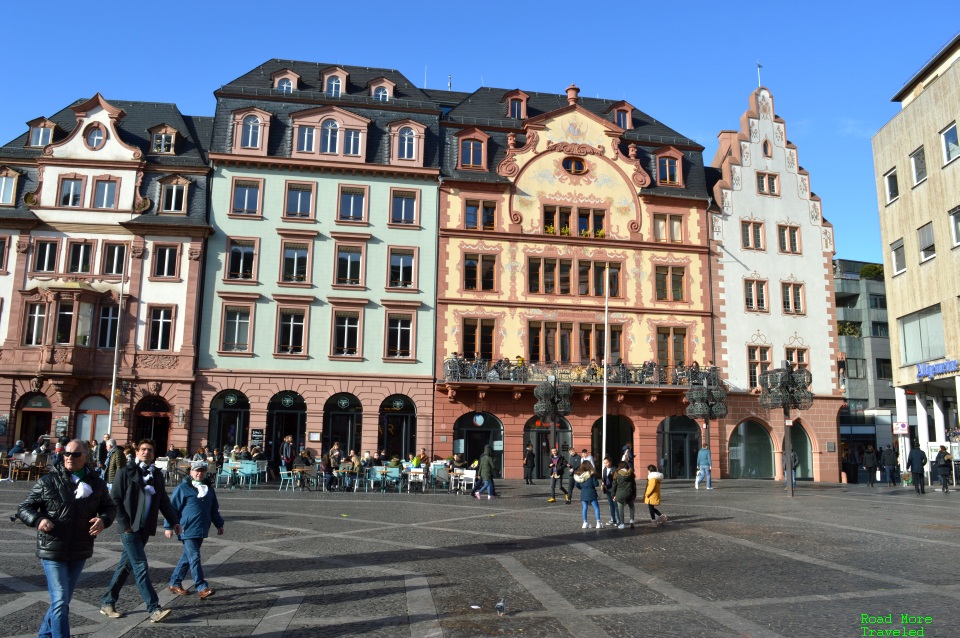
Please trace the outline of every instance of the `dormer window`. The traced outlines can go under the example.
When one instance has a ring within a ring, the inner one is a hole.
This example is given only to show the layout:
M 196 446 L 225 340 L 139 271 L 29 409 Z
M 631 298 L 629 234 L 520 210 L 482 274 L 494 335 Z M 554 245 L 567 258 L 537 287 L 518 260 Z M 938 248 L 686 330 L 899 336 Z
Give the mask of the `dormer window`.
M 613 122 L 622 129 L 626 130 L 630 130 L 634 128 L 633 119 L 634 106 L 622 100 L 613 104 L 607 109 L 607 113 L 613 112 Z
M 409 160 L 415 159 L 415 135 L 413 130 L 407 126 L 400 129 L 399 136 L 398 158 Z
M 326 106 L 293 113 L 290 115 L 293 128 L 293 148 L 290 153 L 291 157 L 330 161 L 344 161 L 352 163 L 360 163 L 364 162 L 366 135 L 370 120 L 334 106 Z
M 333 97 L 338 98 L 341 96 L 341 89 L 342 83 L 340 77 L 332 77 L 327 79 L 326 86 L 326 92 L 329 97 Z
M 249 115 L 243 119 L 243 125 L 241 142 L 241 146 L 245 148 L 258 148 L 260 145 L 260 121 L 258 117 L 254 115 Z
M 626 111 L 621 109 L 615 112 L 615 123 L 620 127 L 626 129 L 627 127 L 627 117 L 628 115 Z
M 374 96 L 375 101 L 386 102 L 389 100 L 389 93 L 386 87 L 377 87 L 374 91 L 373 97 Z
M 505 94 L 501 100 L 501 103 L 506 103 L 506 116 L 513 119 L 525 119 L 527 116 L 527 105 L 529 96 L 518 88 Z
M 285 93 L 292 93 L 293 89 L 293 85 L 292 81 L 288 78 L 284 78 L 279 80 L 277 84 L 277 88 L 280 92 Z
M 151 136 L 151 141 L 150 154 L 175 154 L 176 150 L 178 130 L 166 124 L 161 124 L 148 129 Z
M 459 152 L 457 168 L 471 170 L 487 170 L 487 165 L 486 161 L 487 145 L 490 136 L 478 129 L 467 129 L 459 134 L 460 139 L 459 144 Z
M 518 98 L 511 98 L 509 102 L 509 113 L 511 118 L 519 119 L 522 118 L 523 106 L 523 102 Z
M 423 166 L 423 148 L 426 129 L 423 124 L 410 120 L 402 120 L 389 124 L 390 146 L 390 163 L 417 166 Z
M 152 152 L 156 154 L 168 154 L 173 152 L 173 146 L 174 136 L 171 134 L 158 134 L 153 135 Z
M 10 168 L 4 167 L 0 167 L 0 206 L 12 206 L 16 200 L 16 189 L 18 173 Z M 2 268 L 2 262 L 0 262 L 0 268 Z
M 42 147 L 48 145 L 52 139 L 52 128 L 46 127 L 32 127 L 30 130 L 30 141 L 29 145 L 32 147 Z
M 182 214 L 186 212 L 187 195 L 190 183 L 188 179 L 178 175 L 162 178 L 161 184 L 160 213 L 178 213 Z
M 657 160 L 657 182 L 658 186 L 680 187 L 684 186 L 683 166 L 682 162 L 683 158 L 682 152 L 672 147 L 665 147 L 658 149 L 655 153 Z
M 289 94 L 298 88 L 300 76 L 288 68 L 283 68 L 271 74 L 272 88 L 281 93 Z
M 321 153 L 336 154 L 338 151 L 338 142 L 339 126 L 337 122 L 333 120 L 325 120 L 322 125 L 321 148 Z
M 298 128 L 297 141 L 297 151 L 303 153 L 313 153 L 315 149 L 315 144 L 314 140 L 315 136 L 315 127 L 303 125 Z
M 84 142 L 88 149 L 93 150 L 99 150 L 105 144 L 106 138 L 106 133 L 102 124 L 96 122 L 89 125 L 84 132 Z
M 371 80 L 366 85 L 373 100 L 379 102 L 388 102 L 394 97 L 396 84 L 385 77 L 380 76 Z

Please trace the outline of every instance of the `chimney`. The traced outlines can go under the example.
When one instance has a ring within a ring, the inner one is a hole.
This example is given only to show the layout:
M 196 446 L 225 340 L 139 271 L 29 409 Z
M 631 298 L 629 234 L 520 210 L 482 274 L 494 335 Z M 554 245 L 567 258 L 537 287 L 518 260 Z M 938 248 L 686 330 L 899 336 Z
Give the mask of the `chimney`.
M 578 95 L 580 90 L 575 84 L 571 84 L 566 90 L 568 103 L 572 105 L 577 104 L 578 100 Z

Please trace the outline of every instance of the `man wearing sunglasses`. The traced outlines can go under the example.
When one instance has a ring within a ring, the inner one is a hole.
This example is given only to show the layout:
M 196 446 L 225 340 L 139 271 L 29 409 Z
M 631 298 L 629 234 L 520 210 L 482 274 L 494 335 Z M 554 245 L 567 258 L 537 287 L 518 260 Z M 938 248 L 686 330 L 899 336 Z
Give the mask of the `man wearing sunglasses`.
M 38 529 L 36 554 L 40 558 L 46 576 L 50 600 L 50 605 L 37 635 L 70 638 L 69 605 L 86 560 L 92 556 L 95 538 L 107 527 L 111 525 L 116 515 L 116 509 L 105 483 L 91 466 L 87 466 L 86 444 L 78 439 L 68 442 L 53 470 L 39 479 L 18 510 L 18 518 L 27 525 Z
M 178 534 L 182 533 L 179 517 L 173 508 L 165 490 L 163 473 L 154 466 L 154 441 L 145 439 L 138 443 L 136 449 L 136 463 L 126 465 L 117 472 L 111 490 L 111 496 L 116 507 L 121 541 L 123 550 L 117 567 L 108 589 L 101 598 L 100 613 L 113 619 L 123 616 L 114 608 L 121 590 L 131 572 L 134 576 L 138 590 L 146 605 L 151 622 L 158 623 L 165 619 L 172 610 L 160 608 L 157 594 L 150 580 L 145 550 L 145 546 L 151 536 L 156 535 L 159 511 L 163 513 L 164 517 Z

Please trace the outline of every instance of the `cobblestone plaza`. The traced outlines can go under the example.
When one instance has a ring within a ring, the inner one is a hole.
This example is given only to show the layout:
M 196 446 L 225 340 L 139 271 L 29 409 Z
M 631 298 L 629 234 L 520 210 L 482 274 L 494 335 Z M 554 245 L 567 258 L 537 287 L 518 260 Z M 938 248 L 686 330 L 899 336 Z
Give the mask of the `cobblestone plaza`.
M 957 636 L 960 632 L 960 587 L 955 576 L 955 554 L 960 548 L 957 495 L 932 488 L 922 497 L 911 489 L 802 483 L 794 499 L 787 498 L 780 483 L 742 481 L 716 481 L 716 490 L 694 490 L 690 482 L 668 482 L 663 488 L 664 528 L 650 527 L 645 506 L 638 506 L 636 529 L 580 529 L 580 505 L 547 504 L 547 485 L 499 481 L 500 498 L 490 501 L 446 494 L 280 493 L 266 486 L 247 490 L 219 490 L 227 534 L 208 538 L 203 547 L 205 573 L 217 595 L 205 600 L 174 596 L 165 589 L 181 545 L 158 534 L 147 546 L 151 575 L 163 605 L 174 612 L 164 624 L 152 625 L 131 581 L 116 606 L 126 617 L 111 621 L 98 613 L 98 601 L 111 576 L 122 548 L 113 527 L 97 541 L 95 556 L 88 560 L 71 608 L 73 635 L 106 638 L 125 636 L 590 636 L 749 636 L 755 638 L 890 635 Z M 36 531 L 4 520 L 0 546 L 0 636 L 34 636 L 49 601 L 43 572 L 34 554 Z M 0 485 L 0 503 L 11 515 L 31 485 L 22 482 Z M 507 612 L 500 618 L 493 606 L 504 597 Z M 887 630 L 917 633 L 868 633 Z

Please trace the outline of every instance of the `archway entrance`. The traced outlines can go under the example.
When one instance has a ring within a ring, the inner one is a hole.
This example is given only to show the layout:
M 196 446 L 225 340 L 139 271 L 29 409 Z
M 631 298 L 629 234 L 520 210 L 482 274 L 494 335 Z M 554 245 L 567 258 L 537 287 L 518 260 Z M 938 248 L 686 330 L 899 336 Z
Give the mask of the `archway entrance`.
M 356 451 L 359 444 L 362 431 L 362 404 L 356 396 L 348 393 L 338 393 L 326 401 L 324 408 L 324 416 L 322 436 L 322 448 L 325 452 L 330 450 L 334 442 L 339 442 L 344 457 L 352 449 Z
M 381 403 L 378 430 L 378 450 L 386 450 L 389 459 L 395 455 L 402 459 L 406 459 L 408 454 L 416 451 L 416 432 L 417 426 L 416 407 L 409 397 L 402 395 L 393 395 L 388 397 Z
M 503 424 L 495 415 L 485 412 L 470 412 L 459 417 L 454 425 L 454 453 L 463 454 L 465 460 L 469 463 L 479 459 L 486 445 L 490 445 L 493 449 L 493 456 L 499 476 L 503 477 Z
M 285 391 L 274 395 L 268 404 L 266 442 L 269 448 L 265 452 L 273 463 L 279 465 L 279 456 L 283 439 L 287 436 L 291 436 L 295 447 L 294 451 L 295 455 L 305 443 L 306 404 L 302 396 L 295 392 Z
M 51 406 L 46 396 L 40 393 L 32 393 L 27 395 L 21 400 L 18 412 L 19 422 L 17 426 L 15 439 L 21 439 L 30 450 L 40 436 L 51 434 L 52 412 Z
M 753 478 L 770 479 L 775 478 L 773 442 L 767 429 L 759 423 L 747 420 L 737 425 L 730 435 L 728 451 L 729 467 L 729 478 Z
M 220 449 L 226 454 L 236 445 L 247 445 L 250 406 L 248 398 L 242 393 L 234 390 L 229 390 L 220 393 L 211 401 L 208 437 L 208 445 Z M 256 441 L 251 440 L 251 445 L 264 446 L 264 432 L 261 428 Z
M 797 455 L 799 463 L 797 470 L 796 477 L 799 480 L 813 480 L 812 457 L 812 448 L 810 439 L 800 421 L 794 420 L 791 429 L 791 439 L 792 449 Z M 782 444 L 786 440 L 782 438 Z
M 686 416 L 669 416 L 658 425 L 658 439 L 660 454 L 660 466 L 666 478 L 673 479 L 691 479 L 695 477 L 696 471 L 696 458 L 701 445 L 701 435 L 700 424 Z
M 539 425 L 540 419 L 536 416 L 530 418 L 524 426 L 524 443 L 523 454 L 526 455 L 526 446 L 529 442 L 533 446 L 536 462 L 534 473 L 534 478 L 542 479 L 550 477 L 551 450 L 550 445 L 550 426 Z M 561 417 L 556 429 L 557 445 L 562 455 L 568 460 L 572 441 L 572 431 L 569 422 Z
M 91 440 L 101 441 L 102 437 L 110 432 L 109 421 L 109 401 L 102 396 L 96 395 L 85 398 L 78 406 L 76 437 L 84 441 Z
M 169 406 L 165 400 L 155 395 L 141 400 L 135 410 L 135 442 L 145 439 L 150 439 L 154 441 L 154 447 L 156 455 L 163 455 L 167 449 L 170 420 Z
M 602 450 L 603 446 L 603 422 L 602 418 L 594 422 L 591 432 L 591 452 L 598 465 L 602 467 L 602 459 L 609 454 L 614 461 L 614 466 L 622 458 L 624 445 L 633 442 L 633 424 L 629 419 L 623 416 L 607 414 L 607 441 L 606 450 Z

